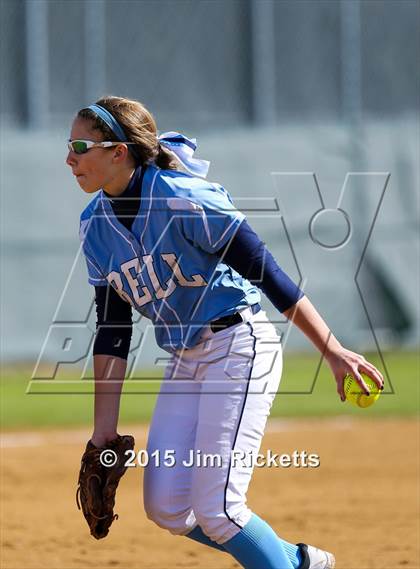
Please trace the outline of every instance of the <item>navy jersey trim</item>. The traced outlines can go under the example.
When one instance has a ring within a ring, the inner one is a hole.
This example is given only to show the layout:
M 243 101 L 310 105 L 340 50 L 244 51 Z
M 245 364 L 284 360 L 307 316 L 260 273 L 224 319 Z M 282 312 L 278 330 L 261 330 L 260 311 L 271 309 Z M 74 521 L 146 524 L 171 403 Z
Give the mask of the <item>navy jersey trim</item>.
M 133 175 L 132 179 L 122 194 L 115 198 L 104 192 L 110 203 L 115 216 L 120 223 L 130 231 L 135 220 L 140 210 L 143 181 L 146 169 L 146 167 L 140 168 L 139 167 Z
M 93 355 L 97 355 L 101 354 L 115 356 L 127 360 L 132 336 L 132 310 L 131 305 L 121 298 L 111 285 L 105 286 L 95 286 L 95 298 L 97 319 L 96 322 L 96 332 L 93 350 Z

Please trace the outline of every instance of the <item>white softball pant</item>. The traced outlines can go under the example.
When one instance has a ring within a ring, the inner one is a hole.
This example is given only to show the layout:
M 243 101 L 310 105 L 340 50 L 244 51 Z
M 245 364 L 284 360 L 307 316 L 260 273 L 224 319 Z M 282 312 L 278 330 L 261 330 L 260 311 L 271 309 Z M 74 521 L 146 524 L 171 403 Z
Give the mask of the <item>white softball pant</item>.
M 246 495 L 253 469 L 253 460 L 243 461 L 239 457 L 249 457 L 249 453 L 258 453 L 271 406 L 279 385 L 282 369 L 282 351 L 279 337 L 263 310 L 254 315 L 250 308 L 242 312 L 243 322 L 216 333 L 206 328 L 198 345 L 191 349 L 175 354 L 167 366 L 151 424 L 147 449 L 149 458 L 153 452 L 160 457 L 160 465 L 151 459 L 144 472 L 144 503 L 147 517 L 173 534 L 186 535 L 198 524 L 209 538 L 221 544 L 230 539 L 250 520 L 251 512 L 246 503 Z M 165 454 L 175 458 L 175 466 L 166 466 L 162 464 Z M 212 455 L 216 458 L 209 461 L 204 457 Z

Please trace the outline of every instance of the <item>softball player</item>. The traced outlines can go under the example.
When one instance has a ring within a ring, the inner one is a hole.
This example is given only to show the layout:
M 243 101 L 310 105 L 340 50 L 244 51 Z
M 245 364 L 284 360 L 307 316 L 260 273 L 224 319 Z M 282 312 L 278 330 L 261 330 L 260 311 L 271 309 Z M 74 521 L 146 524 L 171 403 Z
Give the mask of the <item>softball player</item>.
M 232 459 L 258 452 L 274 395 L 278 388 L 283 364 L 280 339 L 259 304 L 261 289 L 273 304 L 299 327 L 327 359 L 335 378 L 340 399 L 344 400 L 343 379 L 347 373 L 353 374 L 366 393 L 370 393 L 359 372 L 366 372 L 381 389 L 384 381 L 378 370 L 361 356 L 342 347 L 305 295 L 281 269 L 221 186 L 205 180 L 209 163 L 193 157 L 197 143 L 174 131 L 158 136 L 154 118 L 140 102 L 109 96 L 78 112 L 72 126 L 67 162 L 84 192 L 96 195 L 81 215 L 80 231 L 90 282 L 95 288 L 97 329 L 94 346 L 95 396 L 95 421 L 91 444 L 100 448 L 116 439 L 120 394 L 125 375 L 132 328 L 132 307 L 153 322 L 157 344 L 171 354 L 151 424 L 147 451 L 172 452 L 177 462 L 170 468 L 150 462 L 145 471 L 144 502 L 147 516 L 162 528 L 232 555 L 243 567 L 255 569 L 331 569 L 334 565 L 334 555 L 306 544 L 293 545 L 280 538 L 269 525 L 247 507 L 246 496 L 253 469 L 252 462 Z M 213 455 L 221 461 L 205 468 L 198 462 L 201 455 Z M 112 373 L 113 383 L 100 381 Z

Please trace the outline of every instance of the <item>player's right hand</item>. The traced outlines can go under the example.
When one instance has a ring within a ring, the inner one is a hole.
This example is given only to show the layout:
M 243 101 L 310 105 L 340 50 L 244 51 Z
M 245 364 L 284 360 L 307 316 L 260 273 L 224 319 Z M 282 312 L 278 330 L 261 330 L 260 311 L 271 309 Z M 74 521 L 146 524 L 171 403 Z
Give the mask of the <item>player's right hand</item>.
M 369 376 L 374 381 L 378 388 L 382 390 L 384 385 L 384 380 L 381 373 L 372 363 L 368 362 L 364 356 L 351 351 L 341 346 L 341 347 L 328 354 L 326 357 L 328 363 L 335 378 L 337 386 L 337 391 L 340 397 L 341 401 L 345 402 L 344 383 L 344 379 L 348 373 L 353 376 L 366 395 L 369 395 L 370 391 L 364 380 L 360 373 L 362 372 Z

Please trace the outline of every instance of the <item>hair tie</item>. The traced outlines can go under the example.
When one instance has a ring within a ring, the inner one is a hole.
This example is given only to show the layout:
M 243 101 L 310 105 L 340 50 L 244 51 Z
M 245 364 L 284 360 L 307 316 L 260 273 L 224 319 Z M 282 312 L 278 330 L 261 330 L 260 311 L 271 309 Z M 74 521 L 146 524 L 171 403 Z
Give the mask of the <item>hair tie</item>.
M 195 138 L 189 139 L 183 135 L 177 132 L 170 131 L 161 134 L 158 138 L 158 142 L 173 154 L 176 158 L 184 167 L 189 172 L 199 177 L 206 178 L 210 164 L 209 161 L 194 158 L 193 155 L 197 147 L 197 143 Z

